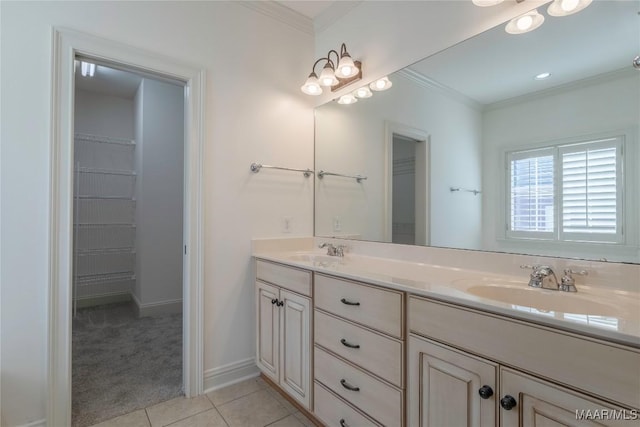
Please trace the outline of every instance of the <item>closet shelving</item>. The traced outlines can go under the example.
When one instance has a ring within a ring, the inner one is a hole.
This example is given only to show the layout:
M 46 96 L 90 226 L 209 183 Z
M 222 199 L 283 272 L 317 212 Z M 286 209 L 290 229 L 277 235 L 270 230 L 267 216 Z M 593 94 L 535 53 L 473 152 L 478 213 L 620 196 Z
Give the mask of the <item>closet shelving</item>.
M 131 140 L 76 133 L 75 138 L 75 176 L 76 182 L 74 204 L 74 301 L 130 293 L 135 283 L 135 235 L 136 231 L 135 216 L 135 142 Z

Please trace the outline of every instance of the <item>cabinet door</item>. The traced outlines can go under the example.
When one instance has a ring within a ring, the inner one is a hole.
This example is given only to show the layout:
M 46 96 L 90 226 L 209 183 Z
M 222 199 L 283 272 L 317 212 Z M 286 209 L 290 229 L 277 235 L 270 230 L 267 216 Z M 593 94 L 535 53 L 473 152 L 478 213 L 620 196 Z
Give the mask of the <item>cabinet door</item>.
M 497 426 L 496 409 L 496 383 L 497 365 L 492 363 L 410 334 L 409 343 L 409 387 L 408 392 L 409 412 L 408 425 L 414 427 L 440 427 L 444 426 L 471 427 L 493 427 Z M 479 394 L 482 387 L 484 398 Z
M 310 367 L 311 347 L 310 332 L 311 328 L 310 305 L 310 299 L 281 289 L 280 298 L 283 304 L 280 308 L 280 356 L 280 385 L 293 397 L 307 408 L 311 410 L 311 374 Z
M 501 426 L 540 427 L 566 427 L 636 425 L 639 419 L 637 411 L 624 411 L 620 408 L 605 403 L 581 394 L 510 369 L 502 367 L 500 385 L 501 393 L 500 397 L 512 396 L 515 405 L 509 410 L 500 408 Z
M 258 367 L 269 377 L 277 383 L 279 376 L 279 338 L 280 322 L 279 309 L 278 305 L 271 302 L 279 299 L 279 289 L 275 287 L 257 280 L 256 285 L 256 362 Z

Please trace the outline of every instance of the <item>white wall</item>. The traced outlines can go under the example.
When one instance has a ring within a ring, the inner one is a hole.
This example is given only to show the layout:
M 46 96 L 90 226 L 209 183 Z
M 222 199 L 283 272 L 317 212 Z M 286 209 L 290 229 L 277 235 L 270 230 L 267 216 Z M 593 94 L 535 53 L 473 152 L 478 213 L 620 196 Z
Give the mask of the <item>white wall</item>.
M 77 89 L 75 92 L 74 119 L 74 127 L 76 132 L 127 139 L 134 139 L 134 111 L 133 100 L 94 92 Z
M 204 367 L 208 371 L 254 357 L 253 273 L 250 255 L 250 238 L 280 236 L 282 215 L 293 217 L 292 236 L 312 235 L 313 197 L 311 181 L 297 174 L 261 172 L 255 176 L 248 170 L 252 160 L 267 164 L 313 167 L 313 118 L 310 100 L 299 91 L 299 80 L 308 74 L 308 66 L 313 60 L 313 36 L 231 2 L 3 2 L 0 26 L 1 52 L 1 188 L 2 245 L 1 264 L 1 333 L 2 415 L 7 426 L 20 425 L 45 418 L 47 391 L 46 363 L 48 266 L 51 77 L 51 26 L 59 26 L 84 31 L 206 68 L 204 183 L 205 236 Z
M 385 120 L 421 130 L 430 136 L 431 150 L 428 168 L 431 204 L 430 227 L 431 245 L 464 248 L 479 248 L 481 244 L 481 198 L 468 193 L 451 193 L 449 187 L 481 188 L 481 113 L 474 108 L 445 94 L 440 90 L 425 86 L 398 74 L 389 77 L 394 84 L 389 90 L 377 93 L 352 105 L 341 105 L 333 102 L 316 109 L 316 169 L 342 173 L 367 175 L 368 179 L 359 184 L 352 180 L 329 177 L 317 181 L 316 204 L 316 234 L 321 236 L 344 235 L 357 236 L 366 240 L 384 241 L 384 212 Z M 338 215 L 342 223 L 342 233 L 333 232 L 332 219 Z
M 547 255 L 565 256 L 569 254 L 591 258 L 605 258 L 637 262 L 640 258 L 637 245 L 640 240 L 638 225 L 638 195 L 640 187 L 638 172 L 640 161 L 638 146 L 638 138 L 640 111 L 640 76 L 633 70 L 607 79 L 588 82 L 543 96 L 523 99 L 516 103 L 511 102 L 499 108 L 486 111 L 483 116 L 483 134 L 484 206 L 483 211 L 484 249 L 528 253 L 543 253 Z M 526 147 L 571 138 L 631 130 L 626 148 L 627 166 L 624 171 L 627 176 L 625 191 L 627 199 L 625 215 L 630 226 L 626 230 L 628 242 L 636 248 L 621 249 L 611 245 L 598 244 L 591 246 L 583 244 L 557 245 L 552 243 L 522 242 L 517 243 L 500 240 L 504 226 L 504 213 L 501 193 L 507 187 L 503 180 L 504 162 L 503 151 L 520 147 Z
M 184 87 L 151 79 L 143 79 L 136 95 L 136 122 L 142 129 L 136 128 L 136 171 L 137 175 L 136 190 L 136 284 L 135 301 L 142 315 L 181 309 L 182 293 L 183 200 L 184 164 Z

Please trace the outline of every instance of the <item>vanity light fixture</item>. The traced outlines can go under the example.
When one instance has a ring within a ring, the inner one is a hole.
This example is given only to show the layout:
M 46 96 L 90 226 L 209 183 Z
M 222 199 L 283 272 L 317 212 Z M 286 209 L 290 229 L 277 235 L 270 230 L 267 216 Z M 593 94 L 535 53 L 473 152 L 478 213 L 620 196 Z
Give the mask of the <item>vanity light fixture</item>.
M 88 76 L 92 78 L 95 74 L 96 65 L 92 63 L 84 62 L 86 61 L 81 61 L 81 75 L 84 77 Z
M 350 94 L 345 94 L 340 97 L 337 102 L 340 104 L 345 105 L 353 104 L 357 102 L 358 102 L 358 100 L 354 95 Z
M 326 56 L 315 61 L 312 67 L 312 71 L 305 82 L 301 87 L 302 92 L 309 95 L 320 95 L 322 92 L 322 86 L 327 87 L 331 87 L 331 91 L 335 91 L 349 84 L 362 78 L 361 62 L 353 60 L 347 50 L 346 45 L 342 43 L 339 54 L 336 50 L 330 50 Z M 324 66 L 319 77 L 315 72 L 315 66 L 325 60 Z M 335 54 L 335 59 L 331 57 Z
M 370 89 L 374 91 L 383 91 L 388 89 L 392 86 L 392 82 L 387 78 L 389 77 L 385 76 L 369 84 Z
M 591 4 L 592 0 L 555 0 L 548 6 L 547 12 L 550 16 L 554 16 L 558 17 L 570 15 L 578 12 L 582 10 Z
M 368 86 L 364 86 L 360 88 L 353 92 L 353 95 L 357 98 L 368 98 L 372 96 L 373 95 L 371 91 Z
M 535 80 L 542 80 L 546 79 L 551 76 L 551 73 L 547 72 L 544 72 L 539 74 L 534 77 Z
M 541 26 L 544 21 L 544 16 L 539 13 L 536 8 L 531 11 L 517 17 L 511 20 L 505 27 L 505 31 L 510 34 L 521 34 L 529 32 L 534 30 Z

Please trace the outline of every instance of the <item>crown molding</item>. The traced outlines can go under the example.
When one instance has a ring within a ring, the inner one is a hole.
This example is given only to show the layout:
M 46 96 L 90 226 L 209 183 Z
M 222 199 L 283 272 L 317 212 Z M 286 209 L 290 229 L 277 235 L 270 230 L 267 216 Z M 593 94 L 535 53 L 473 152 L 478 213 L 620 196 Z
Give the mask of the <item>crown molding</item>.
M 313 21 L 308 17 L 272 0 L 264 0 L 262 1 L 239 1 L 234 3 L 255 11 L 287 25 L 309 35 L 315 35 Z
M 316 34 L 320 33 L 324 31 L 345 15 L 358 6 L 364 1 L 362 0 L 344 0 L 332 2 L 334 3 L 313 19 L 313 24 Z
M 427 89 L 437 90 L 439 92 L 464 104 L 476 110 L 481 111 L 483 110 L 483 105 L 471 98 L 453 89 L 434 80 L 408 68 L 406 68 L 397 72 L 397 74 Z
M 563 93 L 623 78 L 632 76 L 638 74 L 638 71 L 629 66 L 624 68 L 608 72 L 552 87 L 531 93 L 525 94 L 504 100 L 485 105 L 483 111 L 490 111 L 500 109 L 525 102 L 529 102 L 556 94 Z

